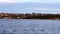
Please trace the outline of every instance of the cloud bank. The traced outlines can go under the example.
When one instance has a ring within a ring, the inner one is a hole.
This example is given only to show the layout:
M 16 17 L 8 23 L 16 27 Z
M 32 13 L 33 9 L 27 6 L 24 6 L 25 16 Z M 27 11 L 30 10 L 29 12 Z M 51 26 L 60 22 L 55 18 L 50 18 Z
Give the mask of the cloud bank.
M 4 10 L 1 9 L 3 8 L 0 8 L 0 12 L 9 13 L 47 13 L 56 14 L 60 14 L 60 9 L 56 8 L 15 8 L 13 9 L 11 8 L 7 10 L 2 9 Z

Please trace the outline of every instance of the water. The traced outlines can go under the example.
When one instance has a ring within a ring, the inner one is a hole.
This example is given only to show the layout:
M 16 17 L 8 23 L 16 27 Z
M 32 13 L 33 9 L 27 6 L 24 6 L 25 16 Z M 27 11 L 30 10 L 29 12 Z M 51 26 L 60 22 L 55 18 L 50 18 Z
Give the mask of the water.
M 31 20 L 27 19 L 0 19 L 0 34 L 60 34 L 60 20 L 35 20 L 29 19 Z

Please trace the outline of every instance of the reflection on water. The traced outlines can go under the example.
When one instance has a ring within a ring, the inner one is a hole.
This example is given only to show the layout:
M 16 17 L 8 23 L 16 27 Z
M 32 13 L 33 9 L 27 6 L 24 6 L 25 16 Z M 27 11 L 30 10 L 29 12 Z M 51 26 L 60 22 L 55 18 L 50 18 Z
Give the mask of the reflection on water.
M 14 19 L 10 20 L 8 19 L 4 20 L 6 19 L 1 19 L 0 22 L 0 34 L 60 34 L 60 20 L 12 20 Z

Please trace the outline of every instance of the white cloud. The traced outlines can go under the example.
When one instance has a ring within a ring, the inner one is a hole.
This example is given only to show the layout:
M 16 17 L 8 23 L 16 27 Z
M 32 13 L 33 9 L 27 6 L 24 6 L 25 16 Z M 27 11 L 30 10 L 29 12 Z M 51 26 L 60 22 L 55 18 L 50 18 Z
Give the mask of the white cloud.
M 39 13 L 50 13 L 55 14 L 60 13 L 60 9 L 56 8 L 24 8 L 16 10 L 17 11 L 19 11 L 29 13 L 30 12 L 31 13 L 33 12 L 36 13 L 34 12 Z
M 50 10 L 53 11 L 60 11 L 60 9 L 56 8 L 24 8 L 22 9 L 29 10 L 41 10 L 46 11 Z
M 37 8 L 35 9 L 40 10 L 49 11 L 47 10 L 56 11 L 60 11 L 60 9 L 56 8 Z

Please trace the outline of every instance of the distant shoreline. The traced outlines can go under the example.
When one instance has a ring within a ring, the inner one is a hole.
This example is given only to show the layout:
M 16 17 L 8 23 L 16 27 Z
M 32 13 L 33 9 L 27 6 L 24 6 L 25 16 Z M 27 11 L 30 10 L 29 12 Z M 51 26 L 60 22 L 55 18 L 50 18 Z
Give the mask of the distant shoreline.
M 29 19 L 30 20 L 60 20 L 60 19 Z M 4 18 L 6 19 L 10 19 L 11 18 Z M 17 18 L 13 18 L 11 19 L 16 19 Z M 3 19 L 2 17 L 1 19 Z M 23 18 L 23 20 L 24 20 L 24 19 Z M 28 20 L 28 19 L 27 19 L 27 20 Z
M 16 19 L 19 20 L 60 20 L 60 19 Z M 8 17 L 8 19 L 9 19 L 9 18 Z
M 48 20 L 60 20 L 60 14 L 47 14 L 35 13 L 30 14 L 28 13 L 24 14 L 20 14 L 8 13 L 0 13 L 0 19 L 34 19 L 38 20 L 36 19 Z

